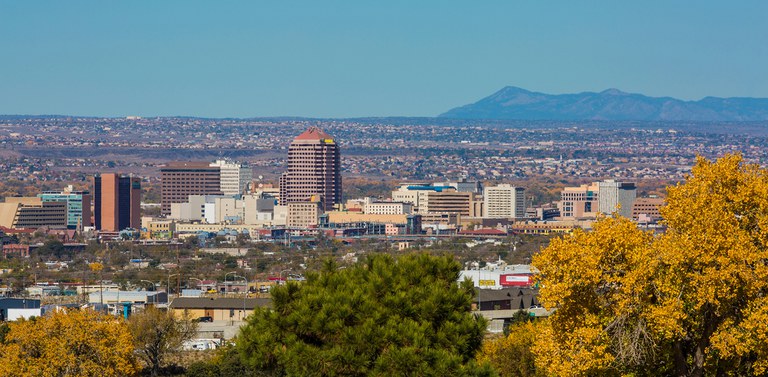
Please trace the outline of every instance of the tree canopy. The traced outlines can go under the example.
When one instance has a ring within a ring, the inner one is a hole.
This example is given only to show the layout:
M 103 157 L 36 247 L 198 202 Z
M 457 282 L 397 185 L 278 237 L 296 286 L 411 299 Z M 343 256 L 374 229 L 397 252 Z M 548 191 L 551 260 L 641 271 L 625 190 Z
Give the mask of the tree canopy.
M 572 237 L 556 240 L 532 261 L 540 272 L 542 304 L 556 311 L 540 330 L 534 347 L 537 368 L 553 375 L 666 375 L 689 376 L 718 375 L 764 375 L 768 370 L 768 211 L 768 173 L 756 165 L 745 163 L 739 155 L 728 155 L 713 163 L 700 157 L 686 182 L 668 188 L 667 205 L 661 209 L 667 231 L 660 236 L 640 230 L 626 218 L 605 218 L 596 224 L 592 232 L 577 231 Z
M 167 356 L 180 350 L 184 342 L 193 338 L 197 332 L 197 323 L 189 318 L 176 318 L 170 311 L 160 310 L 150 305 L 142 312 L 131 317 L 127 323 L 134 340 L 134 344 L 140 358 L 145 362 L 151 375 L 157 376 Z
M 100 314 L 90 310 L 73 310 L 68 312 L 57 311 L 47 316 L 28 320 L 21 320 L 9 323 L 9 329 L 0 346 L 0 376 L 81 376 L 88 377 L 135 376 L 139 368 L 134 354 L 131 336 L 126 325 L 120 318 Z
M 372 375 L 475 375 L 489 372 L 473 363 L 473 359 L 481 345 L 486 323 L 471 313 L 471 304 L 474 292 L 471 282 L 457 283 L 461 266 L 450 257 L 437 257 L 424 254 L 412 254 L 395 259 L 385 255 L 372 256 L 364 263 L 341 270 L 329 261 L 321 273 L 310 273 L 303 284 L 290 283 L 272 289 L 273 307 L 257 309 L 242 329 L 236 341 L 237 348 L 246 363 L 258 370 L 272 370 L 278 374 L 297 375 L 326 375 L 349 376 Z

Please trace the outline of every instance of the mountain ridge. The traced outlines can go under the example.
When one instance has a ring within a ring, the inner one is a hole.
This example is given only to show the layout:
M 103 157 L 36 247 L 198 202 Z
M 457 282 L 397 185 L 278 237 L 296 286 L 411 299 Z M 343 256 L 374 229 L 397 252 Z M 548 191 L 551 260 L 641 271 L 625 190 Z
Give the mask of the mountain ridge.
M 708 96 L 701 99 L 688 101 L 670 97 L 652 97 L 637 93 L 628 93 L 615 88 L 611 88 L 598 92 L 586 92 L 562 94 L 547 94 L 513 86 L 506 86 L 500 90 L 474 103 L 457 107 L 439 115 L 440 118 L 471 119 L 528 120 L 562 120 L 569 121 L 592 120 L 627 121 L 768 121 L 768 98 L 738 97 L 718 97 Z

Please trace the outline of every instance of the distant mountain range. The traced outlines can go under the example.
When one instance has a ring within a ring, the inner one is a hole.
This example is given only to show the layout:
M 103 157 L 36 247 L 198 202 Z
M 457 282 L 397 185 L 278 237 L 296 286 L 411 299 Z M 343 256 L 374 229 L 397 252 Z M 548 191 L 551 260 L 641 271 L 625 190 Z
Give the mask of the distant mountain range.
M 768 121 L 768 98 L 728 98 L 706 97 L 698 101 L 686 101 L 668 97 L 650 97 L 640 94 L 626 93 L 616 89 L 609 89 L 598 93 L 590 92 L 554 95 L 529 91 L 521 88 L 508 86 L 489 96 L 474 103 L 452 109 L 440 115 L 441 118 L 467 119 L 537 120 L 600 120 L 633 121 Z

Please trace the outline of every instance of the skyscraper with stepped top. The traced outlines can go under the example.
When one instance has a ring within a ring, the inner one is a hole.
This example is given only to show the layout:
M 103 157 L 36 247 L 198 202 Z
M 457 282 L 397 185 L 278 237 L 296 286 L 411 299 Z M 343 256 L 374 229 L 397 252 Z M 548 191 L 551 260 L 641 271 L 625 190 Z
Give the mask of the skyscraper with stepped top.
M 317 127 L 312 126 L 295 138 L 289 147 L 288 158 L 288 170 L 280 177 L 280 205 L 286 205 L 292 202 L 306 202 L 314 199 L 320 201 L 325 211 L 332 210 L 334 204 L 342 203 L 342 185 L 340 170 L 340 150 L 334 138 Z

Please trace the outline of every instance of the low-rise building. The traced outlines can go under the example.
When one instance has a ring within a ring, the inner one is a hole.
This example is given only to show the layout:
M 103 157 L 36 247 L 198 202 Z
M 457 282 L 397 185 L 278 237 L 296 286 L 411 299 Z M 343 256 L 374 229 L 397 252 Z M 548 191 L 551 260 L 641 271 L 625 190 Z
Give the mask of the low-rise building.
M 66 229 L 68 220 L 67 215 L 67 203 L 63 201 L 61 202 L 48 202 L 36 197 L 7 197 L 4 203 L 0 203 L 0 226 L 19 229 L 23 228 L 30 229 L 34 229 L 45 227 L 52 229 Z
M 41 314 L 40 300 L 25 298 L 12 298 L 0 297 L 0 322 L 9 321 L 13 321 L 22 318 L 28 319 L 31 317 L 39 317 Z
M 6 259 L 9 255 L 12 256 L 16 256 L 24 258 L 28 258 L 30 255 L 30 249 L 29 245 L 19 244 L 7 244 L 2 246 L 3 255 Z
M 263 298 L 206 298 L 178 297 L 173 300 L 169 306 L 169 310 L 177 317 L 187 316 L 195 319 L 205 317 L 210 317 L 214 322 L 221 321 L 241 321 L 253 313 L 256 307 L 271 307 L 271 299 Z
M 662 219 L 661 218 L 660 207 L 664 205 L 665 201 L 663 198 L 657 197 L 649 197 L 645 198 L 637 198 L 633 204 L 632 213 L 632 219 L 637 222 L 642 223 L 655 223 Z
M 108 291 L 96 291 L 89 293 L 89 303 L 101 303 L 111 305 L 128 302 L 135 304 L 139 304 L 143 305 L 150 304 L 160 304 L 167 303 L 168 299 L 167 293 L 162 291 L 134 291 L 110 290 Z
M 377 201 L 375 202 L 371 202 L 364 205 L 364 210 L 366 214 L 396 215 L 408 214 L 412 213 L 413 206 L 411 203 L 390 201 Z
M 289 202 L 287 205 L 288 211 L 287 226 L 293 228 L 303 228 L 317 226 L 319 217 L 322 213 L 322 203 L 318 200 L 314 201 L 300 202 Z

